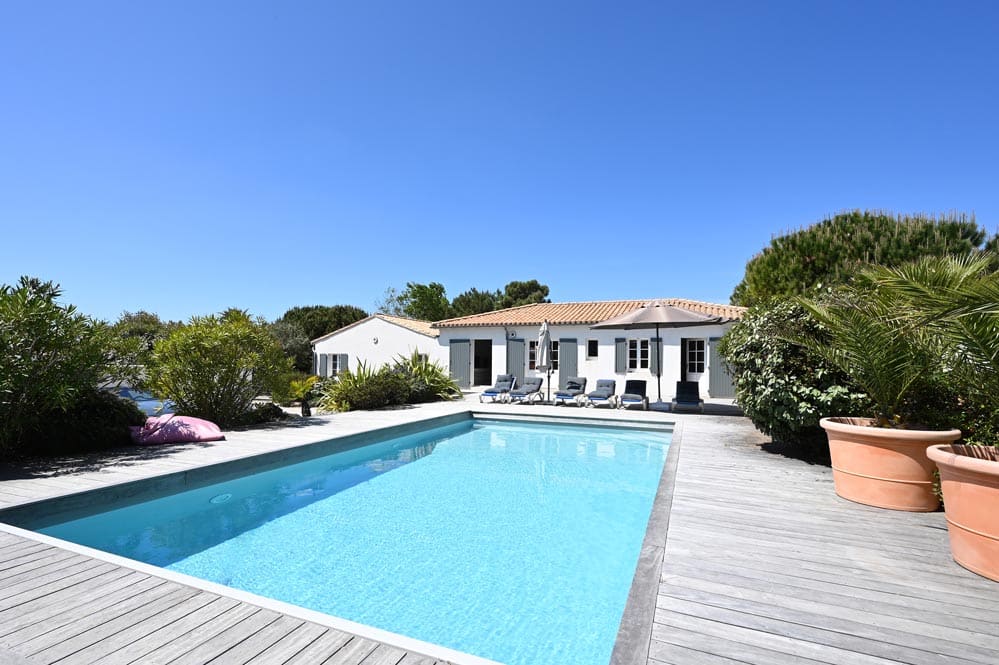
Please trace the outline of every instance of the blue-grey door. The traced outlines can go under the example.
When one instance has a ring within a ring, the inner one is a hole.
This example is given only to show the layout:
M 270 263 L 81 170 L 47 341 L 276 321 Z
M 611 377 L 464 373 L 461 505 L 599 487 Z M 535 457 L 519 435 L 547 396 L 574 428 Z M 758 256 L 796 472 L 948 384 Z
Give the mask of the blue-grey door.
M 516 376 L 517 386 L 522 386 L 525 378 L 525 341 L 522 339 L 508 339 L 506 350 L 506 373 Z
M 559 385 L 560 389 L 565 389 L 567 378 L 578 375 L 578 347 L 577 340 L 572 338 L 560 338 L 558 341 Z M 590 385 L 593 385 L 595 379 L 591 379 Z
M 730 375 L 718 350 L 720 338 L 709 338 L 708 364 L 709 384 L 708 392 L 710 397 L 717 398 L 730 398 L 735 397 L 735 389 Z
M 463 340 L 451 340 L 449 347 L 449 367 L 451 376 L 461 388 L 468 388 L 471 384 L 471 347 L 470 340 L 465 339 Z

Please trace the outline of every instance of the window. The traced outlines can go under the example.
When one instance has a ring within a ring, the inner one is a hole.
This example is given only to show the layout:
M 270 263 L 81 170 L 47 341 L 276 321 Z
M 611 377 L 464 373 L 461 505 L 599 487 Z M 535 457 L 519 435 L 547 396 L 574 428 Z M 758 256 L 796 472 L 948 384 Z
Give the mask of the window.
M 703 373 L 705 370 L 705 340 L 701 339 L 689 339 L 687 342 L 687 356 L 686 360 L 688 373 Z
M 628 370 L 649 369 L 649 357 L 650 345 L 648 339 L 630 339 L 628 342 Z
M 528 369 L 533 370 L 537 369 L 538 347 L 538 342 L 535 340 L 528 343 Z M 554 370 L 558 370 L 558 341 L 551 341 L 551 365 L 550 369 Z
M 317 354 L 317 375 L 321 377 L 334 377 L 348 369 L 348 358 L 347 354 L 330 354 L 324 353 L 322 354 Z
M 587 340 L 587 359 L 592 359 L 598 357 L 598 353 L 599 347 L 598 340 L 592 339 Z

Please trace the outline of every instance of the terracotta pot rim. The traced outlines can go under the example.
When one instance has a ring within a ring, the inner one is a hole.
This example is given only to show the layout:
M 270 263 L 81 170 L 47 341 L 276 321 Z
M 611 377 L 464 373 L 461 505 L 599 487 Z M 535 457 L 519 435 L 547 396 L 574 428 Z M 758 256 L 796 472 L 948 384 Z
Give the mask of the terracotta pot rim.
M 928 447 L 927 456 L 939 466 L 945 466 L 956 469 L 991 476 L 999 477 L 999 460 L 989 460 L 960 454 L 954 451 L 955 444 L 939 444 Z
M 865 437 L 894 439 L 899 440 L 937 441 L 943 443 L 948 443 L 960 438 L 962 433 L 960 429 L 940 430 L 916 430 L 875 427 L 871 425 L 874 421 L 870 418 L 852 417 L 828 417 L 820 419 L 820 426 L 827 431 L 862 433 Z M 870 423 L 865 425 L 860 423 Z

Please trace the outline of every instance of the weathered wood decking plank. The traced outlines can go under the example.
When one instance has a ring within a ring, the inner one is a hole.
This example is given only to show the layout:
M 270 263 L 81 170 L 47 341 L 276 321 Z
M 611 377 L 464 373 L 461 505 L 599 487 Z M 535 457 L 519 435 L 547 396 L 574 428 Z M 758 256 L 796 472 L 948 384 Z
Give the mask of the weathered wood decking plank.
M 246 662 L 262 665 L 270 663 L 285 663 L 315 641 L 329 629 L 316 624 L 304 623 L 286 635 L 266 649 Z
M 283 665 L 312 665 L 323 662 L 339 650 L 354 637 L 350 634 L 334 629 L 329 629 L 290 659 Z
M 149 630 L 144 629 L 132 631 L 138 637 L 92 661 L 93 665 L 123 665 L 142 661 L 146 655 L 174 639 L 179 635 L 183 635 L 200 625 L 210 621 L 239 604 L 238 600 L 219 597 L 214 597 L 208 603 L 161 627 Z
M 262 630 L 279 619 L 282 615 L 269 610 L 261 609 L 241 621 L 203 642 L 193 649 L 171 662 L 177 665 L 203 665 L 217 658 L 248 638 L 257 632 Z
M 41 635 L 20 645 L 20 650 L 39 662 L 56 662 L 151 617 L 167 611 L 171 608 L 196 595 L 197 590 L 177 585 L 167 588 L 166 593 L 150 599 L 151 594 L 142 594 L 133 598 L 135 602 L 110 607 L 95 613 L 61 628 Z
M 324 661 L 322 665 L 358 665 L 368 656 L 373 652 L 379 644 L 364 638 L 355 636 L 342 647 Z
M 144 636 L 170 625 L 192 613 L 212 603 L 218 597 L 204 592 L 188 596 L 180 594 L 181 601 L 177 602 L 165 596 L 159 603 L 153 603 L 126 615 L 78 635 L 68 641 L 40 652 L 39 657 L 54 662 L 71 656 L 74 661 L 91 663 L 125 647 Z
M 215 665 L 242 665 L 250 661 L 306 623 L 302 620 L 287 616 L 279 616 L 276 621 L 269 624 L 233 646 L 209 662 Z
M 261 611 L 261 609 L 244 603 L 240 603 L 231 609 L 185 633 L 176 635 L 168 642 L 148 653 L 143 655 L 141 662 L 145 665 L 162 665 L 173 661 L 177 658 L 187 653 L 251 616 Z

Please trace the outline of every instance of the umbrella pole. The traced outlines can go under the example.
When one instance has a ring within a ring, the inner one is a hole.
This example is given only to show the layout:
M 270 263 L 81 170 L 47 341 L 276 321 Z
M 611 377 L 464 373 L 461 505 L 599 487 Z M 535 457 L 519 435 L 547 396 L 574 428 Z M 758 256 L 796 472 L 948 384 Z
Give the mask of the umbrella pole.
M 661 384 L 662 362 L 661 353 L 662 345 L 660 337 L 659 325 L 657 322 L 656 327 L 656 342 L 657 365 L 657 382 L 658 402 L 662 403 L 661 396 Z

